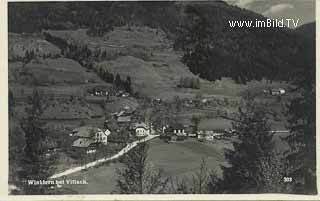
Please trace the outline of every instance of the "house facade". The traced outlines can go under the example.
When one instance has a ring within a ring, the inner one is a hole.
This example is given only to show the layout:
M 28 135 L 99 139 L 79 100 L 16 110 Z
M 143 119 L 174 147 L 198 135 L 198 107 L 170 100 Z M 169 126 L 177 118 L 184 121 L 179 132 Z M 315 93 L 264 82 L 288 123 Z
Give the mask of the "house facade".
M 94 88 L 94 95 L 97 96 L 108 96 L 109 93 L 107 89 L 105 89 L 107 88 L 102 86 L 98 86 Z
M 183 140 L 187 138 L 187 133 L 183 125 L 178 123 L 176 123 L 174 124 L 168 125 L 163 128 L 163 135 L 162 133 L 161 138 L 167 141 L 179 141 Z
M 106 145 L 108 142 L 108 136 L 112 133 L 107 129 L 104 131 L 101 129 L 93 127 L 85 126 L 74 129 L 70 134 L 70 136 L 77 138 L 73 143 L 72 146 L 73 147 L 89 148 L 93 144 L 102 144 Z
M 185 129 L 183 125 L 178 123 L 174 124 L 172 124 L 171 127 L 173 131 L 173 135 L 174 134 L 178 136 L 187 136 L 187 132 L 186 134 Z
M 151 134 L 150 129 L 150 128 L 146 123 L 142 122 L 138 123 L 135 123 L 132 127 L 132 128 L 134 132 L 137 137 L 143 137 L 147 136 Z
M 213 131 L 201 130 L 203 131 L 198 131 L 197 136 L 198 140 L 201 141 L 214 141 L 215 139 L 219 139 L 223 136 L 225 135 L 223 134 L 226 134 L 221 131 Z

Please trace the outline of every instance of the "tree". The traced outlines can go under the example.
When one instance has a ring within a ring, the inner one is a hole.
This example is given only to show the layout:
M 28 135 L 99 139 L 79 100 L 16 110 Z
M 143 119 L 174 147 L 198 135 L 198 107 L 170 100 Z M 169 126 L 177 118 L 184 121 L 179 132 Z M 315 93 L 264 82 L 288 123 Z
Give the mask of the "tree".
M 219 192 L 217 187 L 216 187 L 219 180 L 216 173 L 208 168 L 208 166 L 205 158 L 202 158 L 199 166 L 199 170 L 195 172 L 192 176 L 192 180 L 191 181 L 185 177 L 183 177 L 180 181 L 177 177 L 175 181 L 171 178 L 170 192 L 176 194 L 192 194 L 190 193 L 197 194 L 217 193 Z
M 129 76 L 128 75 L 125 83 L 125 88 L 126 92 L 131 93 L 132 92 L 131 83 L 131 77 Z
M 200 166 L 199 171 L 198 171 L 194 174 L 192 178 L 193 184 L 193 193 L 198 194 L 204 194 L 208 192 L 208 191 L 209 171 L 207 165 L 206 160 L 203 158 L 202 158 Z
M 116 74 L 115 81 L 115 86 L 118 88 L 120 88 L 122 83 L 122 81 L 119 74 Z
M 110 75 L 110 83 L 113 83 L 114 81 L 114 76 L 112 72 Z
M 314 74 L 310 72 L 309 75 L 305 72 L 301 73 L 297 74 L 294 84 L 299 87 L 295 90 L 302 95 L 293 99 L 292 99 L 287 106 L 287 114 L 288 127 L 290 134 L 285 138 L 289 145 L 290 149 L 286 157 L 289 163 L 290 168 L 290 177 L 292 177 L 294 187 L 293 192 L 298 193 L 316 194 L 317 190 L 316 183 L 316 121 L 315 123 L 316 115 L 316 104 Z
M 209 38 L 210 32 L 208 24 L 208 20 L 205 15 L 201 12 L 199 8 L 191 6 L 187 6 L 185 11 L 190 20 L 188 22 L 182 30 L 181 36 L 182 40 L 182 45 L 184 53 L 182 60 L 189 68 L 191 72 L 202 77 L 206 77 L 210 74 L 209 80 L 213 80 L 217 79 L 215 78 L 210 79 L 210 78 L 216 76 L 213 72 L 207 72 L 209 66 L 211 66 L 209 62 L 210 49 L 208 48 L 209 42 Z
M 200 116 L 193 115 L 191 119 L 191 120 L 194 125 L 195 131 L 194 129 L 195 134 L 198 130 L 198 127 L 201 119 Z
M 188 183 L 188 179 L 185 177 L 184 176 L 181 180 L 177 177 L 175 180 L 172 178 L 170 178 L 169 192 L 173 194 L 188 194 L 192 193 L 192 189 Z
M 257 165 L 257 172 L 258 172 L 256 180 L 260 182 L 260 186 L 257 186 L 258 192 L 271 193 L 288 193 L 292 192 L 292 186 L 290 183 L 286 183 L 285 180 L 289 172 L 288 170 L 288 166 L 283 155 L 284 154 L 272 152 L 269 156 L 261 158 L 258 162 Z
M 9 89 L 8 96 L 9 110 L 9 115 L 12 115 L 13 114 L 13 110 L 15 103 L 13 94 L 11 90 L 12 89 Z
M 151 194 L 164 193 L 167 187 L 169 179 L 163 176 L 163 171 L 159 170 L 152 166 L 152 164 L 147 162 L 148 150 L 148 145 L 145 143 L 140 143 L 128 153 L 124 156 L 123 160 L 124 168 L 120 170 L 119 168 L 117 171 L 118 177 L 117 184 L 118 192 L 124 194 Z
M 200 89 L 200 82 L 199 78 L 192 78 L 192 88 L 195 89 Z
M 180 96 L 175 96 L 174 99 L 174 104 L 175 108 L 173 108 L 177 111 L 175 112 L 181 112 L 182 108 L 182 103 L 179 97 Z
M 103 68 L 101 66 L 99 69 L 99 75 L 100 77 L 104 77 L 104 75 Z
M 22 120 L 21 127 L 25 134 L 25 138 L 26 144 L 24 148 L 24 156 L 22 160 L 22 165 L 23 169 L 19 172 L 19 176 L 22 182 L 21 187 L 25 192 L 27 194 L 42 194 L 46 193 L 49 189 L 50 185 L 28 185 L 28 180 L 47 180 L 51 175 L 53 171 L 54 156 L 49 157 L 46 155 L 48 148 L 48 137 L 46 134 L 49 132 L 45 130 L 43 121 L 41 121 L 40 117 L 43 111 L 42 102 L 41 98 L 37 89 L 34 89 L 33 94 L 29 101 L 31 107 L 27 107 L 26 110 L 27 117 Z
M 264 174 L 258 167 L 261 161 L 265 158 L 270 157 L 273 149 L 273 141 L 272 143 L 273 133 L 269 132 L 270 128 L 267 115 L 259 105 L 252 98 L 247 98 L 244 107 L 240 107 L 236 118 L 232 123 L 233 128 L 238 136 L 240 142 L 233 142 L 234 150 L 227 150 L 225 156 L 231 167 L 222 166 L 223 174 L 222 189 L 228 193 L 237 193 L 260 192 L 257 190 L 263 189 L 262 185 L 266 182 L 260 179 L 259 174 Z

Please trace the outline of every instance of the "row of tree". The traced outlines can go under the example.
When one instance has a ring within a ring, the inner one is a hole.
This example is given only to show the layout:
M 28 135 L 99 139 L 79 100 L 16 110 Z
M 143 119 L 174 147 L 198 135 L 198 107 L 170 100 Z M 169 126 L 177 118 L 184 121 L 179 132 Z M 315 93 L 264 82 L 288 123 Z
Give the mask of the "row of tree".
M 102 68 L 99 68 L 98 73 L 99 77 L 103 80 L 108 83 L 110 83 L 114 84 L 117 89 L 122 89 L 126 91 L 128 93 L 132 93 L 131 77 L 129 75 L 125 80 L 121 79 L 121 78 L 119 74 L 115 74 L 117 75 L 115 77 L 113 73 L 112 73 L 107 70 L 104 71 Z

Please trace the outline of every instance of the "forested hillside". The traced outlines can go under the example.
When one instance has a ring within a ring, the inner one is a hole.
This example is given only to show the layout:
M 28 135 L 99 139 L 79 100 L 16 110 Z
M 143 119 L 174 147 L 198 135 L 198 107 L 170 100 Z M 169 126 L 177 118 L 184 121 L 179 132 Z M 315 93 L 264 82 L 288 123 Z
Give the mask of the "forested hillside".
M 147 26 L 165 31 L 170 39 L 174 40 L 176 49 L 185 52 L 182 60 L 190 69 L 193 73 L 205 79 L 212 81 L 226 77 L 230 77 L 239 83 L 245 83 L 253 79 L 258 80 L 265 78 L 269 80 L 290 80 L 294 73 L 307 69 L 312 71 L 315 65 L 314 56 L 310 54 L 314 46 L 306 41 L 302 35 L 288 28 L 230 28 L 228 20 L 244 20 L 267 19 L 260 15 L 244 9 L 229 5 L 221 1 L 194 3 L 186 2 L 91 2 L 81 3 L 77 2 L 67 3 L 61 2 L 23 5 L 24 3 L 9 4 L 9 32 L 39 32 L 44 29 L 69 29 L 88 28 L 87 34 L 93 36 L 102 36 L 113 29 L 113 27 L 126 25 L 133 26 Z

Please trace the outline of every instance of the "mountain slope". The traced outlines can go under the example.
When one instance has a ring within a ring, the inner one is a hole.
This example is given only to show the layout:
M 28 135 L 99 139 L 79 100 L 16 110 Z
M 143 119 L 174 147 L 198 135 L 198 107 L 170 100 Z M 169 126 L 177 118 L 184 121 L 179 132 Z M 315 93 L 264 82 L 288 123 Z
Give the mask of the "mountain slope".
M 306 24 L 305 24 L 296 28 L 295 31 L 302 36 L 306 37 L 307 39 L 315 41 L 313 40 L 315 40 L 316 32 L 316 23 L 314 22 Z
M 263 16 L 250 11 L 229 5 L 221 1 L 212 1 L 208 2 L 73 2 L 69 3 L 63 2 L 29 4 L 23 7 L 21 3 L 9 3 L 9 31 L 20 31 L 25 27 L 20 24 L 29 24 L 28 31 L 34 26 L 33 32 L 43 29 L 53 29 L 88 28 L 87 34 L 97 37 L 104 37 L 106 33 L 111 31 L 116 27 L 127 25 L 129 31 L 133 26 L 146 26 L 164 31 L 170 39 L 175 42 L 175 48 L 184 52 L 183 62 L 188 66 L 193 73 L 205 79 L 212 81 L 226 77 L 232 77 L 236 82 L 245 83 L 253 79 L 259 80 L 263 78 L 271 80 L 290 80 L 294 72 L 314 68 L 315 64 L 314 57 L 309 56 L 313 49 L 312 45 L 306 42 L 301 35 L 292 30 L 285 28 L 230 28 L 228 20 L 267 20 Z

